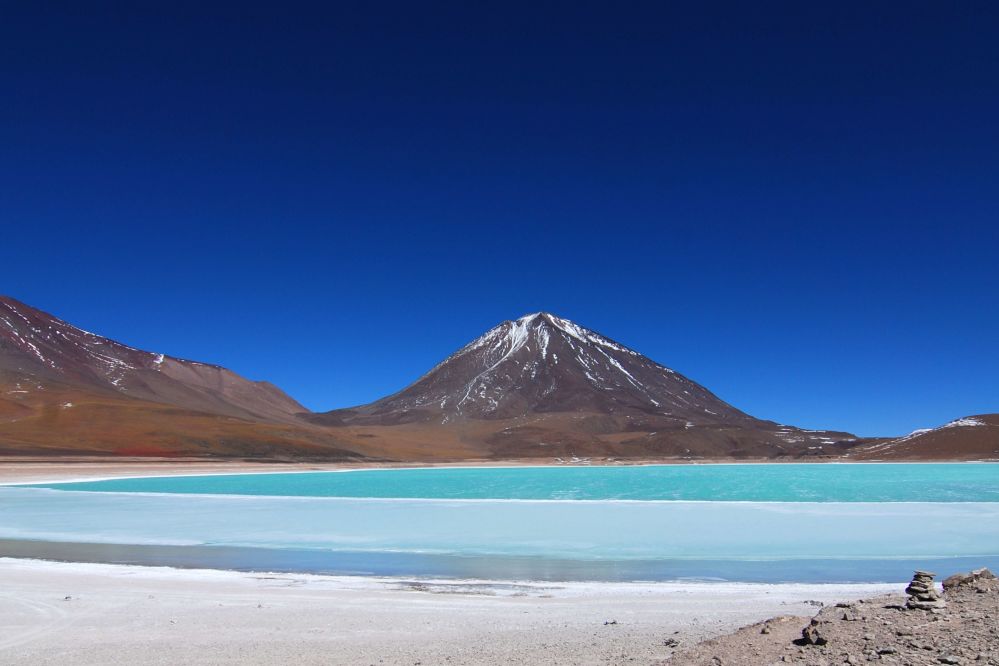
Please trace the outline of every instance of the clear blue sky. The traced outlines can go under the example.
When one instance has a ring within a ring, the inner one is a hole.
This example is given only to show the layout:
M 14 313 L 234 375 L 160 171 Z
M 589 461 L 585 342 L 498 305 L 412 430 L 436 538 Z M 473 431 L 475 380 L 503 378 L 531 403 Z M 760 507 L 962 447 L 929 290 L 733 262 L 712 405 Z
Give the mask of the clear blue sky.
M 865 435 L 897 433 L 999 408 L 999 16 L 995 3 L 494 3 L 332 3 L 328 5 L 160 3 L 155 10 L 117 4 L 22 3 L 0 11 L 0 291 L 134 346 L 225 365 L 252 378 L 272 380 L 314 410 L 367 402 L 403 387 L 459 346 L 500 321 L 543 309 L 574 319 L 679 370 L 753 415 L 801 426 L 839 428 Z

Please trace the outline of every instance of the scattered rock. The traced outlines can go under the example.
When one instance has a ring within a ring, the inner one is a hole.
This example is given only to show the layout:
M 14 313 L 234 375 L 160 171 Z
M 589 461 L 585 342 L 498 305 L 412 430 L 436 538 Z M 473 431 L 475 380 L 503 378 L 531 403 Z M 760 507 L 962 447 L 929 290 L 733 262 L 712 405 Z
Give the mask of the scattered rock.
M 823 646 L 828 642 L 819 629 L 820 621 L 814 617 L 808 626 L 805 627 L 802 631 L 802 638 L 805 644 Z
M 943 581 L 943 585 L 944 591 L 963 585 L 967 585 L 985 580 L 995 580 L 996 576 L 987 568 L 981 568 L 965 573 L 954 574 Z

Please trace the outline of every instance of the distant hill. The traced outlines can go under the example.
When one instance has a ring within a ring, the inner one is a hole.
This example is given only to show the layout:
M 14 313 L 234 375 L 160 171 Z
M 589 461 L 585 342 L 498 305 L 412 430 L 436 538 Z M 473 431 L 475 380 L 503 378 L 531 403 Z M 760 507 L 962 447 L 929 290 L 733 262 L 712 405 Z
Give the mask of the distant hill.
M 935 428 L 917 430 L 903 437 L 878 439 L 857 447 L 851 453 L 851 457 L 861 460 L 935 460 L 950 459 L 973 460 L 999 460 L 999 414 L 985 414 L 960 418 Z

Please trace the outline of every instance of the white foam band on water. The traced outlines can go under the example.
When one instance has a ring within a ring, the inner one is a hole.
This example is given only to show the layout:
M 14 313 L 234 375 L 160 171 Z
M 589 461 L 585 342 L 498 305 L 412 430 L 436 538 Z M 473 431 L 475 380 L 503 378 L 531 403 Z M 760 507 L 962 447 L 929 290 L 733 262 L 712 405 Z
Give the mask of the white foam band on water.
M 34 491 L 44 493 L 79 493 L 87 495 L 94 494 L 168 498 L 179 497 L 209 499 L 223 498 L 233 500 L 259 500 L 264 499 L 291 502 L 355 501 L 375 503 L 445 503 L 450 504 L 473 503 L 499 504 L 506 503 L 545 504 L 718 504 L 726 505 L 745 504 L 813 504 L 832 505 L 841 504 L 860 505 L 903 504 L 931 505 L 942 504 L 990 504 L 994 502 L 960 501 L 939 502 L 910 500 L 893 500 L 889 502 L 835 501 L 817 501 L 744 500 L 658 499 L 628 499 L 622 498 L 602 499 L 522 498 L 421 497 L 382 497 L 287 495 L 215 493 L 96 490 L 73 491 L 67 481 L 66 485 L 56 484 L 52 487 L 23 486 Z
M 294 503 L 282 498 L 64 492 L 8 487 L 0 489 L 0 538 L 74 542 L 140 544 L 204 544 L 280 548 L 479 554 L 597 559 L 703 558 L 707 559 L 890 558 L 981 556 L 999 554 L 999 503 L 879 503 L 482 501 L 295 498 Z

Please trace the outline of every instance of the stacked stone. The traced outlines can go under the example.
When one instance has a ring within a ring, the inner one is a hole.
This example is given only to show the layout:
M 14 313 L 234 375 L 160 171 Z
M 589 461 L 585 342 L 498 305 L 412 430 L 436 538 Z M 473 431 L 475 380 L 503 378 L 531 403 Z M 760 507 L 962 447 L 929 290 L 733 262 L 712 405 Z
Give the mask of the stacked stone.
M 933 583 L 935 573 L 917 570 L 912 580 L 905 591 L 909 596 L 906 605 L 908 609 L 931 610 L 944 608 L 947 604 L 940 596 Z

